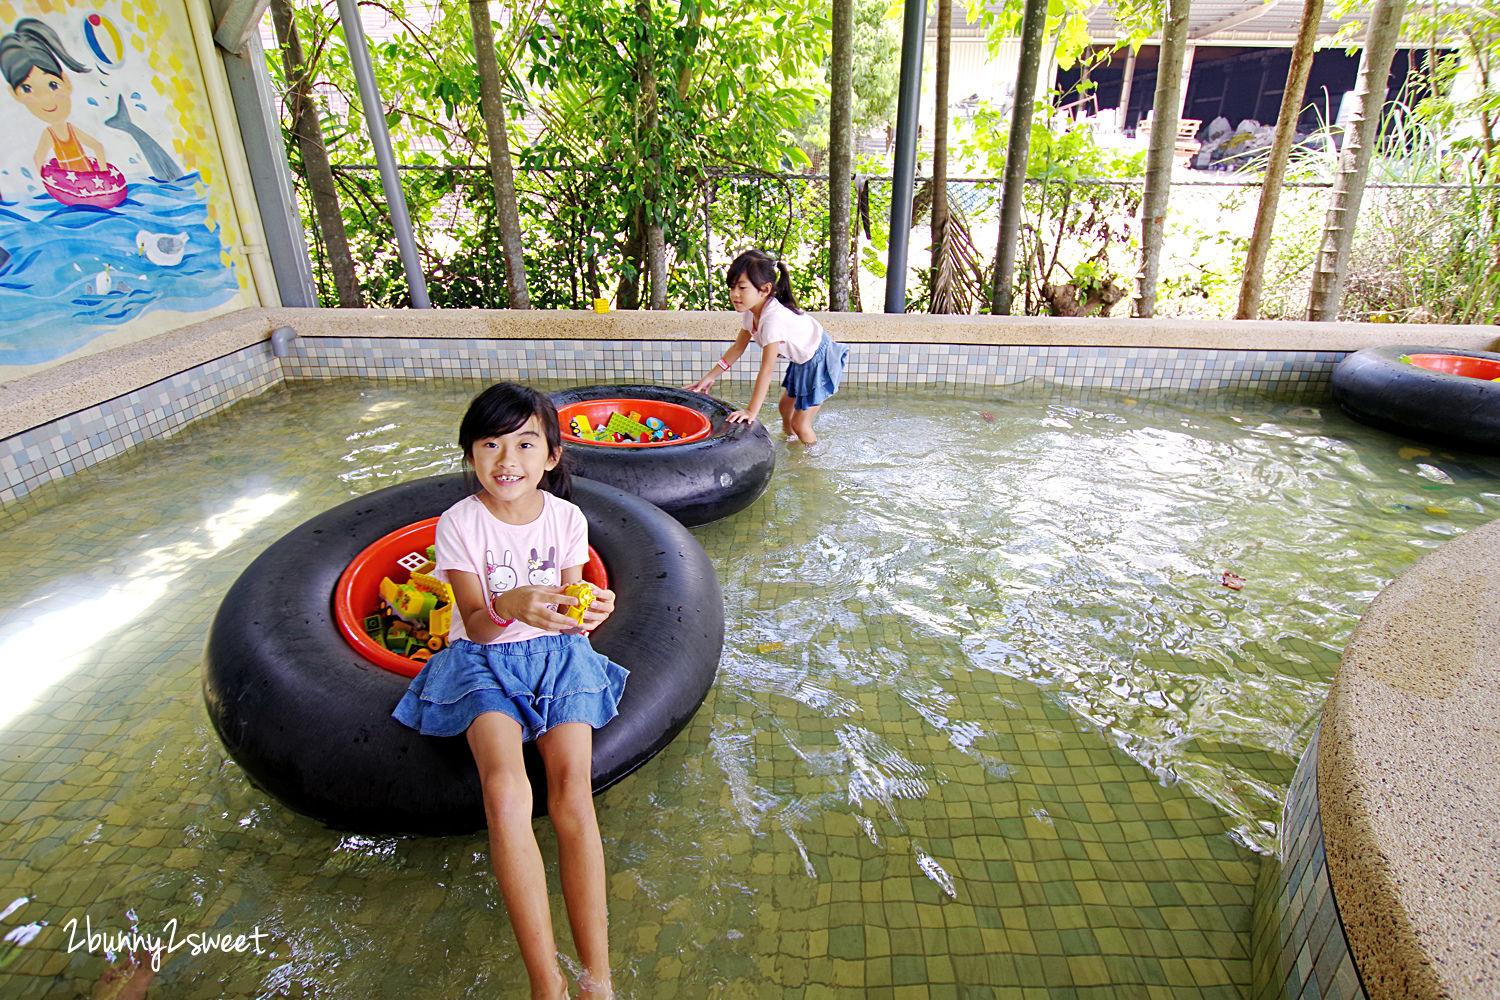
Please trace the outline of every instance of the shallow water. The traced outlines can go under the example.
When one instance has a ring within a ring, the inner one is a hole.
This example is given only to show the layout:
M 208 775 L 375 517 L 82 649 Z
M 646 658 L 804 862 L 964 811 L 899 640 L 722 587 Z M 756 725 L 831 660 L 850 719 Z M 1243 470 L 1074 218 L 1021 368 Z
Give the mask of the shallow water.
M 596 800 L 608 858 L 616 982 L 625 997 L 950 996 L 1241 996 L 1250 993 L 1248 926 L 1259 852 L 1273 851 L 1281 800 L 1351 628 L 1376 592 L 1424 551 L 1494 516 L 1500 461 L 1433 451 L 1353 424 L 1329 407 L 1256 398 L 1128 397 L 1022 388 L 968 395 L 845 390 L 819 419 L 824 441 L 811 451 L 781 449 L 771 490 L 731 520 L 694 530 L 721 574 L 728 614 L 720 676 L 704 707 L 667 751 Z M 224 755 L 201 706 L 202 637 L 229 583 L 270 540 L 346 497 L 457 466 L 451 438 L 472 385 L 336 383 L 282 389 L 44 491 L 0 538 L 14 585 L 0 602 L 0 886 L 1 928 L 0 971 L 10 996 L 89 995 L 118 949 L 101 935 L 260 931 L 261 954 L 167 953 L 153 996 L 521 996 L 524 976 L 489 867 L 484 837 L 386 838 L 331 832 L 265 798 Z M 538 822 L 544 854 L 555 857 L 549 824 Z M 572 950 L 558 901 L 559 946 Z

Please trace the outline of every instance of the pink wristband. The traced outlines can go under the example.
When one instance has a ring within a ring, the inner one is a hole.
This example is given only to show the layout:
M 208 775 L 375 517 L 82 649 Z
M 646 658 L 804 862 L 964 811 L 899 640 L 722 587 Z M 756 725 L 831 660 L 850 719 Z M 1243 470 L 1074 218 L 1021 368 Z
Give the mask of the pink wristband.
M 726 363 L 722 357 L 717 361 L 717 364 L 722 370 L 727 372 L 731 367 L 731 363 Z
M 497 625 L 503 628 L 508 626 L 514 622 L 514 619 L 502 619 L 495 611 L 492 604 L 488 604 L 486 607 L 492 621 Z

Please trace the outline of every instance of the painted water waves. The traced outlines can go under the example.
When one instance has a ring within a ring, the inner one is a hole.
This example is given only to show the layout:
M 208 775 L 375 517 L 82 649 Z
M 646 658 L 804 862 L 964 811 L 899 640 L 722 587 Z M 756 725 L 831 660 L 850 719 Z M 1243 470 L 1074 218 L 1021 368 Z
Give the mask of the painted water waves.
M 185 168 L 169 146 L 201 157 L 208 149 L 202 122 L 185 120 L 198 84 L 156 64 L 173 28 L 167 19 L 142 18 L 142 5 L 122 2 L 113 17 L 96 8 L 0 23 L 0 71 L 14 101 L 0 97 L 0 129 L 14 141 L 0 145 L 0 367 L 52 362 L 153 309 L 191 314 L 222 305 L 240 293 L 239 284 L 198 163 L 190 159 Z M 130 28 L 145 22 L 164 37 L 144 38 Z M 171 137 L 194 136 L 178 144 Z

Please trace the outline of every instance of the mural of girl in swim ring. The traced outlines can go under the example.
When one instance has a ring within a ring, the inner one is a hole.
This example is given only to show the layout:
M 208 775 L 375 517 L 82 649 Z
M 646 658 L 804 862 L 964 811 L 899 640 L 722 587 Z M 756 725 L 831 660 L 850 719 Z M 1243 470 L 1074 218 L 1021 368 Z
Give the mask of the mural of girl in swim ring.
M 202 78 L 198 74 L 190 23 L 182 6 L 144 0 L 50 0 L 43 15 L 0 21 L 0 72 L 10 96 L 0 96 L 0 134 L 14 139 L 0 148 L 0 380 L 256 302 L 249 286 L 235 210 Z
M 49 193 L 63 204 L 86 204 L 111 209 L 125 199 L 126 187 L 124 176 L 108 163 L 102 142 L 70 123 L 73 87 L 62 67 L 75 72 L 88 72 L 87 66 L 68 55 L 56 33 L 45 23 L 31 17 L 18 21 L 13 32 L 0 39 L 0 69 L 18 101 L 46 125 L 32 160 Z

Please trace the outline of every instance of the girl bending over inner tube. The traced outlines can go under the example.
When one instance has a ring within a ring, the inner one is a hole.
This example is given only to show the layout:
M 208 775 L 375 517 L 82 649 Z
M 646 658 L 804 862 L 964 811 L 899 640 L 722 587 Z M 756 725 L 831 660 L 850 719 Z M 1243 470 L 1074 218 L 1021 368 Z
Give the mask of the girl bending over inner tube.
M 810 446 L 818 441 L 812 425 L 822 403 L 837 391 L 848 357 L 848 346 L 834 341 L 817 320 L 805 314 L 796 301 L 786 266 L 759 249 L 743 252 L 730 265 L 727 276 L 732 306 L 742 313 L 742 325 L 734 344 L 727 350 L 710 373 L 685 388 L 707 393 L 716 379 L 741 357 L 752 339 L 762 348 L 761 365 L 749 405 L 727 417 L 730 422 L 753 422 L 768 394 L 779 354 L 784 352 L 791 362 L 782 383 L 784 391 L 778 405 L 785 437 Z

